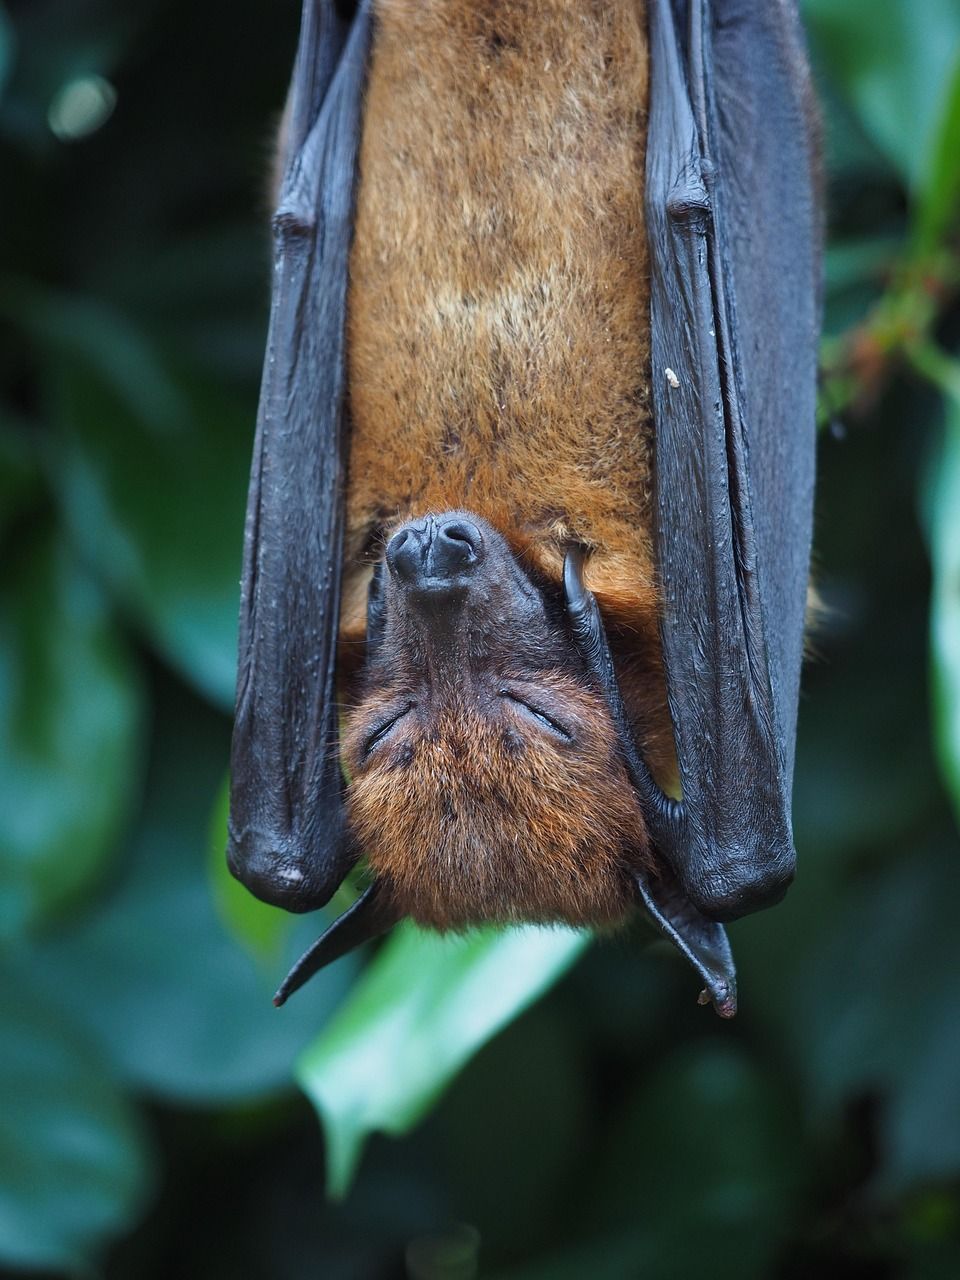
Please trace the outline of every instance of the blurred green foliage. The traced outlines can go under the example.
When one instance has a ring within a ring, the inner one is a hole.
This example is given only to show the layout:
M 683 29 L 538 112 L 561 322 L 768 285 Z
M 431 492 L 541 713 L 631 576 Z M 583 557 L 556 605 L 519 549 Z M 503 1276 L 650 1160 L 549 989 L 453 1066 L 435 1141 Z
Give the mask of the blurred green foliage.
M 829 234 L 816 574 L 826 607 L 805 679 L 795 799 L 800 877 L 783 906 L 731 928 L 741 973 L 742 1015 L 728 1026 L 695 1005 L 695 983 L 674 956 L 638 937 L 602 943 L 534 930 L 440 942 L 408 930 L 321 975 L 279 1013 L 269 1006 L 273 985 L 319 927 L 259 905 L 226 877 L 221 856 L 242 518 L 266 311 L 265 171 L 295 42 L 297 5 L 175 0 L 27 0 L 0 10 L 0 538 L 0 1267 L 23 1272 L 146 1280 L 201 1276 L 540 1280 L 684 1277 L 953 1277 L 960 1273 L 960 936 L 957 931 L 960 756 L 960 10 L 954 0 L 807 0 L 805 8 L 825 115 Z

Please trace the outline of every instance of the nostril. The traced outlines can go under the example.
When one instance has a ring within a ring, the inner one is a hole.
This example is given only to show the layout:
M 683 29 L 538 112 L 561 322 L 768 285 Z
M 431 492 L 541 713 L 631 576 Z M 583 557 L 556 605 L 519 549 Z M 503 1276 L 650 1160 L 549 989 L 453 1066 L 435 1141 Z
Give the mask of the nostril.
M 388 543 L 385 554 L 388 567 L 394 574 L 404 579 L 410 579 L 417 574 L 421 566 L 422 550 L 419 539 L 412 537 L 410 529 L 403 529 L 394 534 Z
M 437 533 L 437 543 L 434 554 L 439 569 L 445 573 L 468 567 L 479 559 L 483 548 L 483 539 L 480 530 L 471 522 L 460 519 L 454 519 L 441 523 Z
M 475 523 L 458 515 L 444 517 L 429 516 L 420 522 L 408 524 L 394 534 L 386 547 L 386 563 L 394 579 L 435 592 L 444 590 L 447 583 L 462 586 L 460 580 L 463 574 L 472 572 L 484 556 L 484 537 Z

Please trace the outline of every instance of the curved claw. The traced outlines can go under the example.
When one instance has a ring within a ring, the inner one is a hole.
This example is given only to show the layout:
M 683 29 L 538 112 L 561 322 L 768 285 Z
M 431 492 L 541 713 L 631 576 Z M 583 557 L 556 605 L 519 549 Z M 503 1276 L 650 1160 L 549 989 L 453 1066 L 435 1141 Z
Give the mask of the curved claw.
M 274 1006 L 279 1007 L 318 971 L 360 945 L 385 933 L 401 918 L 378 882 L 374 882 L 343 914 L 338 917 L 294 965 L 279 988 L 273 1000 Z
M 712 1003 L 718 1015 L 726 1019 L 733 1017 L 737 1010 L 737 990 L 735 966 L 724 926 L 702 915 L 677 885 L 665 876 L 650 881 L 644 873 L 636 873 L 635 880 L 641 901 L 655 927 L 675 945 L 697 972 L 705 985 L 698 998 L 700 1004 Z

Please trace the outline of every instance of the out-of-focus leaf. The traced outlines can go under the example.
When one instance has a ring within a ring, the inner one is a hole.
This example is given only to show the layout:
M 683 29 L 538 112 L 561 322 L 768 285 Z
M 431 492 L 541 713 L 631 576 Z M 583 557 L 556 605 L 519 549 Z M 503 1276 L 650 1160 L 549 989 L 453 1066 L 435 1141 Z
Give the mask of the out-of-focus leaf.
M 2 95 L 11 71 L 15 54 L 15 40 L 12 26 L 4 5 L 0 4 L 0 95 Z
M 942 444 L 935 464 L 929 469 L 922 501 L 925 511 L 933 573 L 931 612 L 931 639 L 936 742 L 941 769 L 957 814 L 960 819 L 960 362 L 931 353 L 924 366 L 929 375 L 934 376 L 946 399 L 946 412 Z
M 720 1041 L 715 1027 L 713 1040 L 674 1051 L 644 1083 L 617 1124 L 610 1149 L 595 1188 L 595 1217 L 609 1227 L 630 1220 L 630 1208 L 652 1254 L 649 1277 L 706 1274 L 741 1278 L 768 1274 L 772 1248 L 793 1214 L 793 1198 L 801 1165 L 796 1122 L 786 1103 L 785 1093 L 741 1050 Z
M 266 972 L 225 929 L 213 904 L 207 872 L 208 824 L 211 802 L 220 785 L 226 761 L 226 725 L 201 705 L 172 690 L 164 692 L 145 806 L 125 875 L 94 910 L 36 946 L 31 959 L 39 982 L 85 1026 L 123 1079 L 156 1095 L 202 1104 L 263 1095 L 290 1086 L 293 1060 L 324 1023 L 350 983 L 357 962 L 348 957 L 321 974 L 281 1012 L 272 1007 L 271 997 L 286 966 L 325 925 L 322 917 L 301 921 L 276 972 Z
M 944 99 L 942 115 L 931 151 L 931 162 L 924 179 L 916 221 L 918 247 L 922 250 L 932 250 L 956 222 L 960 208 L 960 81 L 960 49 L 958 49 L 949 86 Z
M 41 492 L 39 469 L 24 439 L 16 428 L 7 420 L 0 419 L 0 536 L 4 533 L 22 511 L 30 505 Z
M 155 644 L 199 689 L 225 709 L 232 708 L 236 665 L 236 640 L 243 519 L 254 407 L 239 404 L 219 389 L 182 376 L 177 389 L 190 403 L 190 415 L 170 430 L 149 430 L 92 370 L 74 365 L 64 368 L 57 416 L 61 430 L 54 468 L 57 487 L 74 538 L 102 576 L 139 617 Z
M 227 827 L 229 807 L 229 783 L 225 781 L 218 795 L 211 815 L 209 849 L 209 878 L 214 902 L 223 923 L 238 941 L 276 973 L 282 962 L 283 944 L 290 934 L 294 921 L 290 914 L 259 900 L 231 875 L 226 863 Z
M 866 282 L 881 284 L 896 262 L 902 247 L 901 238 L 884 235 L 865 239 L 835 243 L 827 248 L 824 258 L 824 275 L 828 292 L 837 292 L 862 285 Z
M 912 188 L 920 189 L 932 167 L 934 140 L 960 41 L 960 7 L 955 0 L 924 0 L 922 7 L 913 0 L 885 0 L 881 17 L 873 0 L 804 0 L 804 11 L 817 57 L 856 108 L 864 126 Z
M 158 431 L 175 431 L 189 419 L 189 403 L 147 340 L 130 321 L 96 298 L 54 293 L 21 281 L 5 281 L 0 289 L 0 314 L 27 333 L 34 344 L 49 355 L 65 356 L 96 373 L 124 405 L 125 410 L 142 424 Z
M 0 1072 L 0 1259 L 14 1267 L 73 1272 L 89 1264 L 98 1248 L 139 1216 L 150 1182 L 149 1159 L 135 1113 L 111 1080 L 109 1068 L 65 1017 L 62 1009 L 42 999 L 32 987 L 25 972 L 6 963 L 0 969 L 0 1025 L 3 1029 Z
M 538 1231 L 548 1237 L 557 1202 L 589 1156 L 591 1132 L 582 1048 L 577 1023 L 560 1015 L 556 1000 L 538 1004 L 482 1048 L 452 1085 L 423 1132 L 443 1154 L 441 1177 L 455 1215 L 478 1227 L 484 1252 L 529 1251 Z
M 758 1280 L 769 1275 L 778 1244 L 793 1219 L 802 1166 L 797 1123 L 786 1102 L 786 1094 L 741 1051 L 731 1045 L 703 1042 L 674 1051 L 643 1083 L 618 1119 L 607 1152 L 593 1168 L 571 1228 L 576 1233 L 566 1250 L 545 1264 L 509 1271 L 497 1280 L 568 1280 L 581 1276 L 641 1276 L 646 1280 L 708 1275 L 714 1280 Z M 590 1242 L 577 1246 L 576 1237 Z
M 139 686 L 101 594 L 80 569 L 68 549 L 47 535 L 16 556 L 6 575 L 0 619 L 0 809 L 0 936 L 10 937 L 35 923 L 91 882 L 111 856 L 139 776 L 138 732 L 141 720 Z
M 956 927 L 957 903 L 960 899 L 960 865 L 955 848 L 931 851 L 915 851 L 851 891 L 832 927 L 811 945 L 792 1016 L 793 1059 L 805 1072 L 814 1099 L 822 1108 L 834 1107 L 851 1094 L 868 1093 L 880 1098 L 885 1163 L 879 1179 L 886 1188 L 902 1189 L 934 1177 L 955 1176 L 960 1169 L 960 1093 L 957 1088 L 956 1065 L 960 1058 L 960 994 L 955 977 L 960 969 L 960 940 Z
M 336 1017 L 297 1062 L 296 1076 L 318 1111 L 325 1126 L 329 1191 L 337 1197 L 346 1193 L 367 1136 L 377 1130 L 398 1136 L 418 1122 L 459 1069 L 485 1042 L 569 968 L 588 941 L 587 935 L 561 929 L 522 928 L 505 931 L 483 930 L 468 936 L 436 936 L 404 923 L 385 943 Z
M 134 240 L 126 251 L 107 262 L 97 261 L 98 286 L 114 298 L 122 311 L 142 318 L 152 329 L 174 337 L 178 348 L 211 376 L 250 387 L 257 383 L 264 352 L 269 263 L 266 209 L 255 225 L 229 225 L 206 233 L 178 238 L 174 244 L 161 243 L 146 256 L 140 243 Z M 253 213 L 252 205 L 236 212 Z

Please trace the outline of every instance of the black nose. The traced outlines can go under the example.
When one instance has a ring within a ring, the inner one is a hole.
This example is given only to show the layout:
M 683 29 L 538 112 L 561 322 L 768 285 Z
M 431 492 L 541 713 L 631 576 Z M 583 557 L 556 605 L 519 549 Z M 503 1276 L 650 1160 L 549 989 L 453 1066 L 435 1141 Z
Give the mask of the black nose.
M 479 528 L 470 521 L 459 516 L 429 516 L 404 526 L 394 534 L 387 545 L 386 560 L 390 571 L 406 584 L 439 587 L 471 571 L 483 557 L 483 538 Z

